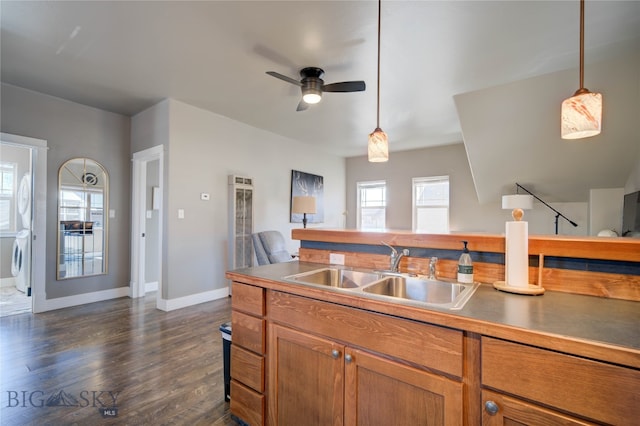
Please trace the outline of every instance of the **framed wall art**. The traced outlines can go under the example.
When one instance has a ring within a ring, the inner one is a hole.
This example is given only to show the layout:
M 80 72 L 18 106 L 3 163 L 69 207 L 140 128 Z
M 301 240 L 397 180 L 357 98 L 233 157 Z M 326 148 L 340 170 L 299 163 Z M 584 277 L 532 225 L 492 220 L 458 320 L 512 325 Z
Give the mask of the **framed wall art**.
M 294 197 L 303 196 L 307 196 L 314 197 L 316 202 L 316 214 L 306 214 L 308 223 L 322 223 L 324 220 L 323 183 L 323 177 L 318 175 L 302 172 L 303 171 L 292 170 L 291 179 L 290 217 L 290 223 L 302 223 L 303 219 L 303 214 L 297 213 L 293 213 L 292 209 Z

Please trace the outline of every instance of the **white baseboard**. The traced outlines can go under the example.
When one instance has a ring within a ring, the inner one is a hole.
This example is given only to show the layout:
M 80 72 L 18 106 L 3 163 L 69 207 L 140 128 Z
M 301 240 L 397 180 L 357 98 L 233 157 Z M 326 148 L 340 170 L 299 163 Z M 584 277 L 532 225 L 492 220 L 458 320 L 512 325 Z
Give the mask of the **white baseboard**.
M 228 287 L 218 289 L 173 299 L 164 299 L 158 298 L 157 303 L 157 308 L 164 311 L 170 311 L 211 301 L 220 299 L 229 296 L 229 291 Z
M 42 312 L 76 306 L 80 305 L 129 296 L 129 286 L 106 290 L 52 299 L 45 299 L 43 308 L 37 312 Z
M 145 293 L 153 292 L 158 290 L 158 282 L 147 282 L 149 283 L 145 283 Z
M 15 277 L 8 277 L 0 279 L 0 288 L 9 287 L 15 287 Z

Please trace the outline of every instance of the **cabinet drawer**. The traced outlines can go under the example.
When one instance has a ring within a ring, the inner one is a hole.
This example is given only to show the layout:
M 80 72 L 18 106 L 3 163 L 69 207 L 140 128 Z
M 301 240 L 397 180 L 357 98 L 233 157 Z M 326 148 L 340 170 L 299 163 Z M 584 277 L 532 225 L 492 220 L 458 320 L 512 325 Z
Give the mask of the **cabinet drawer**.
M 258 392 L 263 392 L 264 390 L 263 378 L 264 372 L 264 357 L 260 356 L 234 345 L 231 351 L 231 377 L 235 380 L 239 381 Z
M 231 393 L 230 408 L 230 412 L 251 426 L 259 426 L 264 424 L 264 414 L 265 400 L 263 395 L 257 393 L 249 388 L 232 379 L 230 391 Z
M 269 312 L 269 319 L 293 327 L 302 327 L 308 331 L 370 350 L 441 371 L 462 378 L 463 368 L 463 335 L 461 331 L 352 308 L 269 290 L 268 294 Z
M 236 282 L 232 282 L 232 309 L 246 312 L 256 316 L 265 316 L 265 310 L 264 289 L 249 285 Z
M 481 372 L 483 385 L 595 420 L 618 425 L 630 424 L 640 417 L 640 407 L 638 395 L 640 391 L 640 371 L 519 344 L 486 337 L 482 337 L 481 351 Z
M 232 345 L 236 347 L 236 345 L 260 354 L 265 354 L 265 321 L 262 319 L 253 317 L 237 311 L 232 311 Z

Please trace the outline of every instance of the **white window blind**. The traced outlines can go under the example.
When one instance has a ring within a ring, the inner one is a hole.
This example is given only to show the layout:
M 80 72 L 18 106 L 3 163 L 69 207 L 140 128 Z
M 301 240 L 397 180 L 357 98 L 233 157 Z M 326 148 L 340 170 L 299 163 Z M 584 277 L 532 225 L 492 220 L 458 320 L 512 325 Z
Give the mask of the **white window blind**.
M 371 230 L 381 230 L 386 228 L 386 181 L 370 181 L 368 182 L 361 182 L 357 183 L 357 191 L 358 195 L 357 206 L 357 225 L 358 229 Z
M 414 232 L 428 233 L 449 233 L 449 176 L 436 176 L 434 177 L 420 177 L 412 179 L 413 191 L 413 228 Z
M 16 175 L 17 171 L 17 164 L 10 162 L 0 162 L 0 231 L 5 232 L 13 232 L 17 231 L 16 226 L 16 217 L 17 181 Z

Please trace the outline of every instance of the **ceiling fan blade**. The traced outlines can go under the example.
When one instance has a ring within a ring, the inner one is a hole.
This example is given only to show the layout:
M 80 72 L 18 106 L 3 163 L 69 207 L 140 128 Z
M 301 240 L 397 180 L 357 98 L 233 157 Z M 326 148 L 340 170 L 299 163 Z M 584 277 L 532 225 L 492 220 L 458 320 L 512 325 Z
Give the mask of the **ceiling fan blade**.
M 309 106 L 304 100 L 300 100 L 300 101 L 297 107 L 296 111 L 298 112 L 307 110 Z
M 294 79 L 278 73 L 273 71 L 267 71 L 266 74 L 298 86 L 302 85 L 300 81 Z
M 365 90 L 366 86 L 364 81 L 349 81 L 347 82 L 341 82 L 325 85 L 321 88 L 325 92 L 356 92 Z

